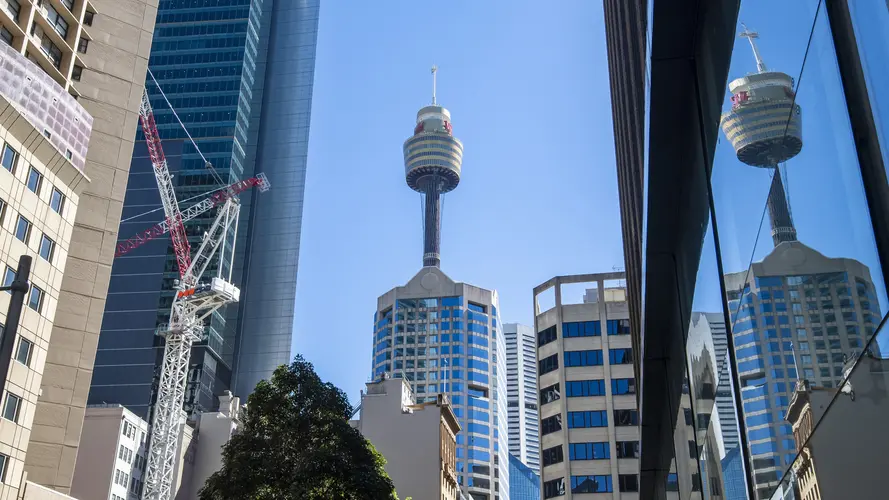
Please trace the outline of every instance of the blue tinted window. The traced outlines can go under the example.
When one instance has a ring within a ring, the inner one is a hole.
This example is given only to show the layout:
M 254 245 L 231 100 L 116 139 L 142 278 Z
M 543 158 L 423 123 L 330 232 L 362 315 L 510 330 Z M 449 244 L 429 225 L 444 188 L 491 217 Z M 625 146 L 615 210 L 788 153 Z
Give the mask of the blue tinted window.
M 569 428 L 583 428 L 608 427 L 607 411 L 601 410 L 603 411 L 577 411 L 568 413 L 568 424 Z
M 450 330 L 450 322 L 446 321 L 442 321 L 441 324 L 441 330 Z M 444 333 L 442 337 L 444 338 L 444 335 L 448 335 Z M 446 310 L 442 312 L 450 312 Z
M 615 335 L 630 334 L 630 329 L 629 320 L 625 319 L 619 319 L 617 320 L 607 320 L 607 331 L 608 335 Z
M 467 359 L 468 366 L 466 367 L 486 371 L 488 370 L 488 364 L 487 362 L 474 359 Z
M 755 356 L 762 354 L 762 350 L 759 345 L 749 347 L 740 349 L 737 350 L 737 358 L 740 359 Z
M 604 380 L 588 380 L 584 381 L 572 381 L 566 382 L 566 396 L 571 397 L 601 396 L 605 395 Z
M 488 347 L 488 342 L 487 338 L 481 337 L 474 335 L 468 335 L 468 340 L 470 344 L 473 344 Z M 471 323 L 469 326 L 473 326 Z
M 451 316 L 451 310 L 447 309 L 445 309 L 440 311 L 440 317 L 443 318 L 450 318 Z
M 765 385 L 751 388 L 746 388 L 742 390 L 742 397 L 745 399 L 753 399 L 757 397 L 764 396 L 768 394 L 767 386 Z
M 742 335 L 735 336 L 735 344 L 738 346 L 753 343 L 758 341 L 759 337 L 758 333 L 754 331 L 754 333 Z
M 598 366 L 603 364 L 603 356 L 601 350 L 589 350 L 585 351 L 564 351 L 564 362 L 566 367 L 593 366 Z
M 767 413 L 763 414 L 749 417 L 746 418 L 747 426 L 750 427 L 754 427 L 765 424 L 773 422 L 773 417 L 771 413 Z
M 472 406 L 485 409 L 489 409 L 489 402 L 479 399 L 476 397 L 470 396 L 468 400 L 470 406 Z
M 744 408 L 745 412 L 751 413 L 753 412 L 765 410 L 770 408 L 770 404 L 769 404 L 768 400 L 761 400 L 757 401 L 749 402 L 744 403 Z
M 489 383 L 489 379 L 488 375 L 470 371 L 468 374 L 468 380 L 473 381 L 484 383 L 486 384 Z
M 612 379 L 612 395 L 631 394 L 635 394 L 636 390 L 635 385 L 635 379 L 626 379 Z
M 597 321 L 588 321 L 586 322 L 568 322 L 562 324 L 563 337 L 576 337 L 601 336 L 601 332 L 600 323 Z
M 610 458 L 610 446 L 608 442 L 590 442 L 588 443 L 573 443 L 569 444 L 569 460 L 597 460 Z
M 445 297 L 441 299 L 441 303 L 442 307 L 446 307 L 461 306 L 462 304 L 462 297 Z
M 633 354 L 631 348 L 623 348 L 619 349 L 609 349 L 609 364 L 629 364 L 633 362 Z
M 468 458 L 486 462 L 490 461 L 490 453 L 486 451 L 483 451 L 470 448 L 468 451 Z
M 761 429 L 753 430 L 749 432 L 749 440 L 754 441 L 775 437 L 775 433 L 773 427 L 769 426 Z
M 764 368 L 763 364 L 762 359 L 754 359 L 749 361 L 739 362 L 738 365 L 738 371 L 741 372 L 751 371 Z
M 757 288 L 770 287 L 778 287 L 782 286 L 782 281 L 781 277 L 775 276 L 770 277 L 758 277 L 755 279 Z
M 490 435 L 490 428 L 486 425 L 479 424 L 471 422 L 467 424 L 467 431 L 470 433 L 474 433 L 486 435 Z
M 469 304 L 468 302 L 468 309 L 475 312 L 482 313 L 486 313 L 486 309 L 483 305 L 475 304 L 470 302 Z
M 467 330 L 472 332 L 485 334 L 486 336 L 488 333 L 488 326 L 482 325 L 475 323 L 467 323 Z
M 571 489 L 572 493 L 605 493 L 612 492 L 612 475 L 596 475 L 594 476 L 571 476 Z
M 751 454 L 754 455 L 765 454 L 770 453 L 774 453 L 777 449 L 776 443 L 772 441 L 767 441 L 769 442 L 755 444 L 751 445 Z

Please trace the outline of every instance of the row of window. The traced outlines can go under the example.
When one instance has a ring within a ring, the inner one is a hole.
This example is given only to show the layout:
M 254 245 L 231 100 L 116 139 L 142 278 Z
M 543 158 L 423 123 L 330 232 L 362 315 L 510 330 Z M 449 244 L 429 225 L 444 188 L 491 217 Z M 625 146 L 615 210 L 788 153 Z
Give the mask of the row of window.
M 126 489 L 129 485 L 129 474 L 120 470 L 121 469 L 115 469 L 114 484 L 122 486 Z
M 34 284 L 32 284 L 29 291 L 27 306 L 38 313 L 42 313 L 42 307 L 45 301 L 46 292 Z M 7 287 L 11 286 L 16 277 L 16 271 L 7 265 L 5 272 L 2 286 Z M 7 293 L 11 293 L 9 290 Z
M 566 322 L 562 323 L 562 334 L 563 338 L 599 336 L 602 334 L 600 321 L 585 321 L 581 322 Z M 629 324 L 629 320 L 623 319 L 606 320 L 606 331 L 608 335 L 622 335 L 630 333 Z M 557 331 L 554 325 L 539 332 L 538 333 L 538 347 L 545 345 L 557 339 Z
M 14 175 L 16 172 L 19 156 L 18 152 L 8 144 L 5 144 L 0 160 L 0 165 Z M 26 184 L 29 190 L 41 197 L 44 177 L 33 167 L 29 166 L 29 170 Z M 56 212 L 61 214 L 65 203 L 65 197 L 59 189 L 52 185 L 50 197 L 50 207 Z M 5 202 L 1 205 L 5 208 Z
M 582 351 L 565 351 L 564 355 L 565 367 L 595 366 L 599 366 L 603 365 L 603 355 L 601 350 L 586 350 Z M 609 364 L 613 365 L 618 364 L 629 364 L 633 363 L 632 348 L 609 349 Z
M 608 493 L 613 492 L 612 475 L 589 475 L 587 476 L 571 476 L 571 491 L 574 494 L 585 493 Z M 546 499 L 565 495 L 565 478 L 560 478 L 554 480 L 543 482 L 543 498 Z M 619 492 L 639 492 L 638 480 L 638 476 L 631 474 L 621 474 L 618 476 L 619 482 Z

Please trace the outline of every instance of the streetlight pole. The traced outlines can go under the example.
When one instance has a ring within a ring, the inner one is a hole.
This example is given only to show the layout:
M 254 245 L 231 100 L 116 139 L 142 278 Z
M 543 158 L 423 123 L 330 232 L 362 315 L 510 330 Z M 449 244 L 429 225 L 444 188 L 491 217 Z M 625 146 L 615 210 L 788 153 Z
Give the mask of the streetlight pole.
M 29 255 L 22 255 L 19 260 L 15 278 L 10 286 L 0 287 L 0 291 L 11 291 L 11 297 L 7 312 L 6 323 L 0 339 L 0 391 L 3 391 L 6 385 L 8 371 L 10 366 L 25 298 L 29 289 L 29 282 L 32 259 Z

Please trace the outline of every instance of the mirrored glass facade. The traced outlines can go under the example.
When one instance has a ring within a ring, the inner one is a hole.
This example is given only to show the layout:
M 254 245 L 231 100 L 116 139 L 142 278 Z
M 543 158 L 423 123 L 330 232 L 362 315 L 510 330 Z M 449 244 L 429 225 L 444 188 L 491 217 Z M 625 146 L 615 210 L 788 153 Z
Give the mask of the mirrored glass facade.
M 629 66 L 611 65 L 615 127 L 624 234 L 639 249 L 626 260 L 641 262 L 635 276 L 641 307 L 636 317 L 642 353 L 639 369 L 641 438 L 640 497 L 661 498 L 678 491 L 680 498 L 787 499 L 881 498 L 881 473 L 889 464 L 882 455 L 889 409 L 884 403 L 887 340 L 881 330 L 887 303 L 885 270 L 889 260 L 889 184 L 886 180 L 885 96 L 880 92 L 889 8 L 885 2 L 860 3 L 830 0 L 789 4 L 731 1 L 706 3 L 638 1 L 623 11 L 605 2 L 610 58 L 624 57 Z M 619 111 L 643 108 L 644 124 Z M 693 22 L 677 27 L 676 18 L 694 11 Z
M 243 192 L 239 226 L 232 228 L 204 276 L 228 275 L 241 290 L 242 302 L 213 314 L 207 321 L 207 339 L 193 348 L 185 406 L 186 412 L 214 410 L 220 393 L 230 389 L 244 399 L 259 379 L 269 377 L 275 367 L 289 360 L 300 226 L 319 1 L 284 2 L 269 0 L 162 0 L 159 5 L 153 42 L 146 84 L 181 208 L 187 207 L 211 191 L 264 171 L 275 190 L 262 194 Z M 115 259 L 89 398 L 90 403 L 120 403 L 147 420 L 154 397 L 164 341 L 154 334 L 158 324 L 167 323 L 178 273 L 169 239 L 160 237 L 133 252 Z M 158 222 L 163 214 L 141 128 L 137 134 L 119 234 L 124 239 Z M 197 247 L 216 214 L 214 209 L 185 224 L 193 248 Z M 244 372 L 243 383 L 236 382 L 236 371 Z M 263 281 L 269 290 L 256 290 Z

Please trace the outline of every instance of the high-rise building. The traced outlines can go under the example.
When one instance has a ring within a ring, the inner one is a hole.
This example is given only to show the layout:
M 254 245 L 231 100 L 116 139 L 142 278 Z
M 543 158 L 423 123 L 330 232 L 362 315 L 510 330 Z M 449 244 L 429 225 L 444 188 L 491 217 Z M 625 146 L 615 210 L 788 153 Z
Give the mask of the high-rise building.
M 449 111 L 436 103 L 434 84 L 432 104 L 419 109 L 413 134 L 404 143 L 405 172 L 408 186 L 423 194 L 424 241 L 423 268 L 404 286 L 397 287 L 378 298 L 374 322 L 374 352 L 372 372 L 375 379 L 387 373 L 408 380 L 418 400 L 433 401 L 440 393 L 448 396 L 462 429 L 458 435 L 456 453 L 458 481 L 467 497 L 477 500 L 509 500 L 509 471 L 507 437 L 506 345 L 498 315 L 499 300 L 497 292 L 454 281 L 440 270 L 440 223 L 441 196 L 459 184 L 463 144 L 453 136 Z
M 762 261 L 753 263 L 749 269 L 725 275 L 725 282 L 732 319 L 732 328 L 747 436 L 757 497 L 763 499 L 770 498 L 786 470 L 793 463 L 797 450 L 791 427 L 784 419 L 798 380 L 804 379 L 820 387 L 837 387 L 843 376 L 843 367 L 847 358 L 860 353 L 880 322 L 881 315 L 870 271 L 863 263 L 852 259 L 829 258 L 798 241 L 779 166 L 799 153 L 802 148 L 801 106 L 797 104 L 792 78 L 786 74 L 768 70 L 755 42 L 759 35 L 744 28 L 740 35 L 750 41 L 758 71 L 732 81 L 729 85 L 732 106 L 722 117 L 721 126 L 741 162 L 751 166 L 772 169 L 773 175 L 767 202 L 774 248 Z
M 540 500 L 540 479 L 538 473 L 533 470 L 511 453 L 510 452 L 509 457 L 510 470 L 509 473 L 509 491 L 511 500 Z
M 0 192 L 0 233 L 4 242 L 0 257 L 3 286 L 11 286 L 16 279 L 30 279 L 30 288 L 26 293 L 17 331 L 6 330 L 10 293 L 0 293 L 0 322 L 10 349 L 0 384 L 0 400 L 2 404 L 0 443 L 0 498 L 20 498 L 27 487 L 24 472 L 31 437 L 41 422 L 34 417 L 49 354 L 48 350 L 63 291 L 63 277 L 68 270 L 68 256 L 72 251 L 72 234 L 84 191 L 91 181 L 84 171 L 84 159 L 91 134 L 93 118 L 55 78 L 7 43 L 0 43 Z M 24 255 L 31 257 L 30 277 L 17 276 L 19 258 Z M 7 24 L 10 11 L 0 11 L 1 26 Z
M 515 323 L 505 323 L 502 328 L 506 343 L 507 389 L 507 405 L 509 440 L 508 442 L 510 454 L 539 474 L 540 467 L 539 456 L 539 423 L 536 363 L 536 338 L 532 327 Z
M 717 366 L 718 380 L 715 401 L 720 424 L 721 439 L 720 444 L 721 449 L 720 453 L 723 457 L 731 450 L 739 446 L 739 428 L 736 410 L 733 399 L 731 381 L 731 372 L 729 368 L 728 343 L 726 330 L 725 319 L 722 313 L 693 313 L 694 321 L 700 322 L 701 318 L 705 320 L 713 344 Z
M 83 119 L 78 123 L 74 116 L 49 112 L 39 119 L 45 126 L 38 130 L 64 159 L 77 167 L 90 181 L 69 208 L 73 217 L 74 202 L 79 206 L 71 228 L 56 244 L 72 242 L 68 251 L 59 250 L 56 257 L 64 262 L 64 274 L 50 292 L 57 295 L 51 336 L 46 330 L 46 358 L 30 436 L 25 467 L 29 480 L 65 493 L 70 490 L 98 337 L 105 303 L 114 245 L 116 241 L 138 109 L 153 29 L 156 0 L 80 0 L 38 1 L 7 0 L 0 11 L 0 43 L 27 59 L 59 87 L 60 93 L 45 87 L 40 95 L 31 94 L 33 112 L 44 106 L 69 107 L 62 102 L 77 99 L 76 105 L 94 118 L 91 132 L 82 133 Z M 47 173 L 35 168 L 44 178 L 42 196 L 50 196 L 52 190 Z M 2 85 L 19 81 L 24 75 L 18 72 L 14 78 L 2 77 Z M 30 176 L 27 164 L 19 174 Z M 75 180 L 70 176 L 55 187 Z M 36 226 L 50 221 L 33 220 Z M 42 100 L 56 98 L 51 104 Z M 46 168 L 57 168 L 48 162 Z M 29 88 L 22 84 L 17 90 Z
M 638 425 L 635 378 L 633 364 L 634 354 L 631 344 L 628 306 L 625 288 L 612 286 L 610 281 L 624 279 L 624 273 L 599 274 L 556 277 L 534 288 L 540 410 L 542 498 L 582 498 L 585 493 L 614 493 L 613 498 L 623 497 L 619 493 L 628 492 L 627 498 L 638 498 L 639 450 L 640 429 Z M 595 283 L 595 293 L 587 293 L 584 302 L 577 304 L 563 302 L 562 286 L 574 283 Z M 540 310 L 539 295 L 554 291 L 554 306 L 547 310 Z
M 319 0 L 188 0 L 160 3 L 146 84 L 180 202 L 183 208 L 225 185 L 265 172 L 273 189 L 261 195 L 244 191 L 239 224 L 227 237 L 225 247 L 210 264 L 210 272 L 232 273 L 234 283 L 242 289 L 241 302 L 209 317 L 206 340 L 193 346 L 185 409 L 194 414 L 217 409 L 218 397 L 228 390 L 245 399 L 259 380 L 269 378 L 274 368 L 289 361 L 292 338 L 293 314 L 319 6 Z M 115 260 L 89 399 L 91 403 L 120 403 L 147 420 L 155 397 L 163 343 L 154 333 L 159 324 L 167 322 L 174 292 L 173 283 L 178 278 L 173 250 L 167 238 L 159 238 Z M 137 233 L 161 219 L 160 202 L 148 154 L 139 131 L 125 200 L 121 239 Z M 198 241 L 216 212 L 210 211 L 186 223 L 186 230 L 193 242 Z

